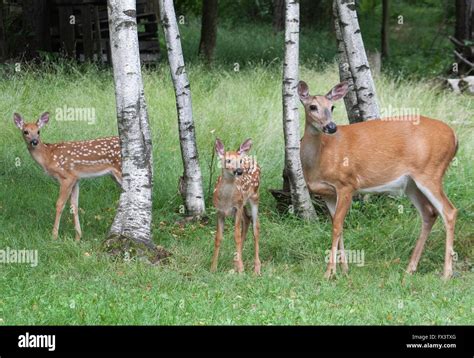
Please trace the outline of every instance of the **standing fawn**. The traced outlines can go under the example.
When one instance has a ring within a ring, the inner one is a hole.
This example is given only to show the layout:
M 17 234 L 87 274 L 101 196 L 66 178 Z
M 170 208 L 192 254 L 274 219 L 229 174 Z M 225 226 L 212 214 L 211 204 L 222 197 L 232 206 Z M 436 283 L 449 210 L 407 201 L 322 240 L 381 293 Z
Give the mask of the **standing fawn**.
M 74 223 L 76 234 L 75 239 L 79 240 L 82 235 L 78 213 L 79 187 L 79 180 L 83 178 L 96 177 L 111 174 L 120 186 L 122 181 L 121 166 L 121 150 L 118 136 L 85 141 L 65 142 L 50 144 L 42 143 L 40 137 L 40 130 L 49 120 L 49 113 L 42 114 L 36 123 L 25 123 L 20 114 L 14 113 L 14 121 L 17 127 L 21 130 L 28 149 L 34 160 L 43 168 L 46 173 L 60 182 L 60 190 L 56 205 L 56 216 L 52 235 L 55 240 L 58 236 L 60 218 L 66 202 L 70 198 L 71 205 L 74 217 Z
M 258 216 L 260 173 L 260 169 L 255 159 L 246 155 L 250 149 L 252 144 L 250 138 L 243 142 L 237 151 L 225 151 L 223 144 L 218 138 L 215 143 L 215 149 L 221 162 L 222 170 L 222 175 L 218 178 L 214 192 L 213 199 L 213 203 L 217 210 L 217 226 L 214 251 L 212 259 L 211 271 L 216 271 L 220 245 L 223 237 L 225 217 L 233 215 L 235 219 L 234 235 L 236 247 L 236 251 L 234 259 L 234 267 L 236 272 L 243 272 L 244 268 L 242 258 L 243 243 L 246 237 L 250 221 L 252 221 L 255 246 L 255 251 L 254 272 L 259 276 L 261 264 L 259 257 L 259 221 Z M 250 203 L 251 215 L 247 212 L 246 204 Z
M 324 96 L 310 96 L 307 83 L 300 81 L 298 85 L 298 94 L 305 109 L 306 119 L 305 130 L 301 145 L 300 153 L 304 175 L 309 191 L 322 197 L 331 213 L 333 225 L 331 253 L 325 277 L 329 278 L 335 274 L 337 249 L 339 248 L 342 267 L 345 273 L 348 269 L 347 259 L 345 255 L 342 235 L 344 219 L 350 207 L 353 193 L 380 192 L 405 193 L 412 202 L 422 217 L 422 229 L 407 268 L 408 274 L 416 271 L 426 240 L 438 215 L 442 217 L 446 230 L 446 242 L 444 272 L 443 276 L 446 280 L 452 276 L 454 230 L 457 211 L 443 191 L 442 180 L 449 164 L 457 152 L 458 142 L 455 134 L 451 128 L 441 121 L 420 116 L 398 117 L 387 118 L 348 125 L 336 126 L 332 118 L 333 102 L 343 98 L 349 89 L 347 83 L 340 83 Z

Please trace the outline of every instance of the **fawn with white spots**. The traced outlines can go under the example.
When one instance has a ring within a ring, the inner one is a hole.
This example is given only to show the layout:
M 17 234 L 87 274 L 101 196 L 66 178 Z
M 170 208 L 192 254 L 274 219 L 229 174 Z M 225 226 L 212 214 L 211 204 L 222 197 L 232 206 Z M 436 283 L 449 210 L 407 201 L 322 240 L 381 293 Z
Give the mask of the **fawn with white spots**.
M 444 279 L 452 277 L 454 252 L 453 248 L 454 232 L 457 211 L 444 192 L 442 183 L 444 175 L 458 148 L 458 141 L 455 133 L 449 126 L 441 121 L 421 116 L 392 117 L 346 125 L 336 126 L 332 117 L 333 103 L 346 95 L 348 91 L 348 84 L 344 82 L 337 85 L 325 95 L 310 95 L 308 85 L 300 80 L 297 91 L 306 113 L 306 124 L 300 150 L 303 172 L 309 191 L 322 197 L 330 212 L 333 224 L 331 254 L 325 276 L 330 279 L 336 272 L 337 250 L 339 246 L 343 271 L 349 270 L 344 252 L 343 237 L 343 225 L 344 219 L 351 205 L 353 193 L 373 192 L 405 193 L 417 209 L 422 219 L 422 229 L 406 271 L 411 274 L 416 270 L 426 241 L 438 215 L 442 217 L 446 230 L 446 242 L 444 272 Z
M 244 268 L 242 257 L 243 244 L 247 234 L 250 223 L 252 221 L 255 249 L 254 270 L 255 274 L 260 275 L 261 265 L 259 255 L 259 221 L 258 216 L 260 173 L 260 169 L 255 159 L 246 155 L 253 144 L 250 139 L 245 140 L 237 151 L 225 151 L 223 144 L 218 138 L 215 143 L 215 149 L 221 162 L 222 173 L 217 181 L 213 197 L 213 203 L 217 210 L 217 227 L 215 239 L 215 245 L 211 267 L 211 271 L 216 271 L 220 245 L 223 237 L 225 217 L 229 216 L 233 216 L 235 220 L 234 229 L 234 237 L 236 246 L 236 250 L 234 258 L 234 268 L 237 273 L 243 272 Z M 250 206 L 251 212 L 249 215 L 246 205 Z
M 119 137 L 110 137 L 84 141 L 64 142 L 50 144 L 42 142 L 40 138 L 40 130 L 49 120 L 49 113 L 42 114 L 36 123 L 25 123 L 21 115 L 14 113 L 14 123 L 22 132 L 23 138 L 32 157 L 44 170 L 47 174 L 59 181 L 60 190 L 56 205 L 56 216 L 52 234 L 54 239 L 57 239 L 61 215 L 66 202 L 70 198 L 71 206 L 73 211 L 76 240 L 80 239 L 82 235 L 78 213 L 79 187 L 79 180 L 83 178 L 97 177 L 110 174 L 120 186 L 122 182 L 121 159 L 121 150 Z

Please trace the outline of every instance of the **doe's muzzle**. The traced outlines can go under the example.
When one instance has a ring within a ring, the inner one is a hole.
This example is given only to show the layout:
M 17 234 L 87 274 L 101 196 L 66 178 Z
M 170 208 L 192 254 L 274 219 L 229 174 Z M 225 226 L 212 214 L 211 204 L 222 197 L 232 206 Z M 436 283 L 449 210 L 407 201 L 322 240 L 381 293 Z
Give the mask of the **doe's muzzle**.
M 323 126 L 323 131 L 324 133 L 333 134 L 337 131 L 337 125 L 333 122 L 331 122 L 324 127 Z

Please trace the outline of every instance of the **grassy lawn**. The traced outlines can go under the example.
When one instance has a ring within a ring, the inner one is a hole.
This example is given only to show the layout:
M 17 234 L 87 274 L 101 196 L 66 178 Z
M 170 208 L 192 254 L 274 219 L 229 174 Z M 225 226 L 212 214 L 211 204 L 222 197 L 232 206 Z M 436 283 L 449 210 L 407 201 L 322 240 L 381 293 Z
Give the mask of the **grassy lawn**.
M 189 68 L 199 149 L 210 218 L 209 226 L 191 225 L 183 229 L 175 225 L 182 203 L 177 191 L 178 176 L 182 173 L 174 95 L 167 67 L 163 66 L 144 74 L 154 145 L 154 240 L 174 253 L 167 265 L 153 266 L 140 262 L 113 261 L 101 252 L 101 245 L 112 220 L 120 191 L 110 178 L 84 180 L 81 185 L 80 212 L 84 235 L 80 243 L 75 242 L 72 216 L 66 209 L 62 219 L 59 240 L 53 243 L 51 236 L 58 186 L 33 162 L 12 120 L 12 113 L 17 110 L 29 120 L 36 119 L 42 111 L 50 110 L 53 119 L 42 131 L 43 141 L 77 140 L 116 134 L 115 105 L 111 73 L 92 69 L 81 72 L 64 69 L 54 72 L 22 72 L 0 82 L 0 248 L 33 249 L 39 252 L 38 266 L 0 264 L 0 324 L 394 324 L 471 324 L 474 311 L 474 275 L 471 266 L 474 231 L 473 138 L 473 98 L 438 91 L 430 82 L 397 82 L 385 77 L 378 78 L 376 84 L 382 108 L 415 108 L 425 115 L 442 119 L 454 127 L 459 137 L 460 146 L 456 161 L 446 174 L 445 187 L 448 195 L 459 210 L 456 232 L 455 249 L 458 256 L 455 265 L 455 278 L 445 283 L 440 278 L 443 265 L 445 234 L 442 222 L 438 220 L 428 241 L 417 272 L 402 283 L 403 274 L 420 229 L 420 218 L 406 198 L 371 197 L 368 202 L 355 202 L 345 222 L 345 242 L 348 249 L 364 251 L 364 266 L 351 265 L 349 276 L 328 282 L 323 279 L 326 252 L 330 247 L 330 221 L 323 215 L 314 223 L 303 223 L 291 215 L 281 215 L 276 212 L 274 200 L 266 189 L 281 187 L 283 148 L 281 117 L 281 74 L 278 66 L 259 66 L 238 72 L 222 70 L 207 71 L 196 64 Z M 249 136 L 254 140 L 253 153 L 257 155 L 263 174 L 261 190 L 261 243 L 262 277 L 252 275 L 253 242 L 249 237 L 244 251 L 245 273 L 239 276 L 231 272 L 234 248 L 231 226 L 228 222 L 217 274 L 209 272 L 216 218 L 208 194 L 211 171 L 213 188 L 218 168 L 210 165 L 215 136 L 219 136 L 227 146 L 235 147 Z M 339 80 L 335 65 L 321 71 L 303 67 L 301 75 L 315 92 L 325 93 Z M 95 124 L 54 120 L 56 107 L 94 107 L 97 118 Z M 339 124 L 347 121 L 342 101 L 334 112 Z

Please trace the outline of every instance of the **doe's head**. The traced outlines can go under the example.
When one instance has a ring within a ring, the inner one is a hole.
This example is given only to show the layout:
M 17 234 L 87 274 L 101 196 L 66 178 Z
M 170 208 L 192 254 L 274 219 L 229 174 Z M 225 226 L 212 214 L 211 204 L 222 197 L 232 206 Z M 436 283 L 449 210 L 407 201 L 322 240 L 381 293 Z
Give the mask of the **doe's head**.
M 223 170 L 223 174 L 227 176 L 233 176 L 233 177 L 242 175 L 244 171 L 242 165 L 244 159 L 251 148 L 252 144 L 252 140 L 250 138 L 245 140 L 236 151 L 225 151 L 224 146 L 221 140 L 217 138 L 215 144 L 215 150 L 221 161 L 221 166 Z
M 337 127 L 332 118 L 332 113 L 334 109 L 333 102 L 334 102 L 344 97 L 348 91 L 348 82 L 341 82 L 334 87 L 324 96 L 319 95 L 311 96 L 309 93 L 309 88 L 305 81 L 300 81 L 298 84 L 298 93 L 300 100 L 304 106 L 306 114 L 306 121 L 314 127 L 317 131 L 329 134 L 333 134 L 337 131 Z
M 17 113 L 14 113 L 14 122 L 17 127 L 22 131 L 23 138 L 29 147 L 32 148 L 36 147 L 40 142 L 40 130 L 44 125 L 48 123 L 49 119 L 49 113 L 45 111 L 35 123 L 25 123 L 21 115 Z

